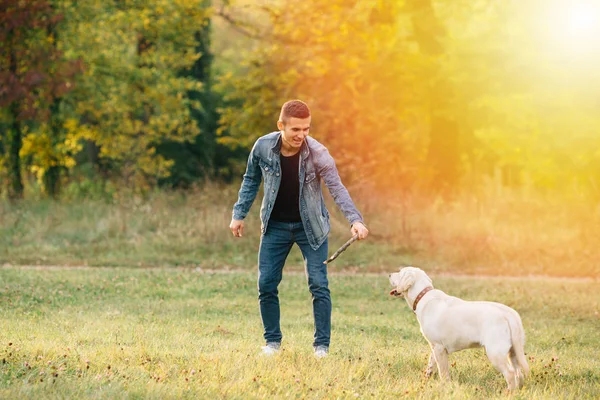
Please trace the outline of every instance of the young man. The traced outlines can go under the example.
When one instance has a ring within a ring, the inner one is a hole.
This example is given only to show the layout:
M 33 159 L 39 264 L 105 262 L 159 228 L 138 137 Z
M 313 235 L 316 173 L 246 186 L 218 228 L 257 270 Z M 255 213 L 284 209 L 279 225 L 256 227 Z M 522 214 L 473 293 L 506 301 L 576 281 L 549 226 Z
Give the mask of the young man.
M 312 295 L 315 330 L 313 346 L 317 357 L 327 356 L 330 342 L 331 318 L 331 301 L 327 275 L 327 265 L 323 263 L 328 257 L 329 214 L 325 206 L 321 189 L 321 179 L 325 183 L 334 200 L 351 225 L 351 234 L 363 239 L 367 237 L 368 231 L 347 190 L 341 182 L 333 159 L 326 148 L 308 135 L 311 122 L 310 110 L 306 104 L 298 100 L 292 100 L 283 104 L 277 125 L 279 130 L 261 137 L 256 141 L 249 156 L 238 199 L 233 208 L 233 216 L 229 227 L 235 237 L 242 237 L 245 218 L 257 194 L 262 178 L 264 182 L 264 195 L 260 212 L 262 233 L 259 252 L 258 279 L 259 302 L 266 343 L 262 350 L 265 355 L 272 355 L 279 351 L 282 339 L 278 290 L 285 261 L 294 243 L 298 245 L 303 255 L 309 288 Z

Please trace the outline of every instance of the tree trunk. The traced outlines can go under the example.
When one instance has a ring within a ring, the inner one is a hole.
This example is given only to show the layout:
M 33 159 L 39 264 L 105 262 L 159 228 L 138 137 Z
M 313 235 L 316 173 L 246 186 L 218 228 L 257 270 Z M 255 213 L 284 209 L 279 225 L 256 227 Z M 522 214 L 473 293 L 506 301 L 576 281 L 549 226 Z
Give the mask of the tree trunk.
M 11 101 L 9 108 L 9 112 L 12 118 L 11 128 L 8 135 L 8 147 L 6 151 L 8 155 L 8 170 L 9 178 L 8 197 L 11 201 L 18 200 L 23 198 L 24 189 L 21 172 L 21 167 L 20 152 L 22 145 L 22 138 L 20 114 L 19 106 L 17 101 Z M 11 29 L 8 36 L 9 38 L 8 42 L 11 47 L 9 54 L 9 70 L 13 76 L 16 76 L 17 70 L 17 61 L 14 47 L 12 45 L 13 33 Z
M 9 132 L 8 159 L 8 168 L 9 180 L 8 197 L 11 201 L 23 199 L 24 187 L 21 172 L 21 167 L 20 152 L 22 145 L 22 139 L 21 124 L 19 118 L 19 111 L 17 103 L 13 102 L 10 107 L 10 109 L 12 116 L 12 125 Z
M 61 187 L 60 183 L 61 171 L 61 167 L 57 162 L 56 156 L 52 156 L 54 163 L 48 167 L 48 171 L 45 171 L 43 182 L 45 191 L 48 196 L 55 199 L 60 195 Z M 61 98 L 55 98 L 50 107 L 50 128 L 52 148 L 56 150 L 61 134 L 62 127 L 60 115 L 60 108 Z
M 62 122 L 60 110 L 62 99 L 53 93 L 53 99 L 50 108 L 50 137 L 52 148 L 51 158 L 52 162 L 44 174 L 43 181 L 44 188 L 46 195 L 54 199 L 58 198 L 61 189 L 60 184 L 61 168 L 58 162 L 58 158 L 54 153 L 60 141 L 62 128 Z M 57 51 L 58 36 L 56 24 L 49 24 L 47 28 L 48 37 L 52 38 L 55 51 Z M 54 13 L 57 11 L 57 5 L 53 3 L 50 6 Z
M 57 199 L 59 195 L 61 190 L 60 179 L 61 172 L 60 167 L 56 166 L 50 166 L 44 175 L 44 188 L 48 196 L 54 199 Z

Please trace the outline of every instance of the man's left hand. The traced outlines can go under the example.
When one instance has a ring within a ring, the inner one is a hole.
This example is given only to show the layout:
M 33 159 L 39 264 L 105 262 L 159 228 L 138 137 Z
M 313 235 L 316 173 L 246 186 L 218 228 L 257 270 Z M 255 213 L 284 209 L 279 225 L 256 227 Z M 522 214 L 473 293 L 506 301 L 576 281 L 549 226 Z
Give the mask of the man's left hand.
M 351 228 L 351 232 L 352 236 L 357 235 L 359 240 L 365 239 L 368 236 L 369 232 L 365 225 L 363 223 L 359 222 L 355 222 L 352 226 Z

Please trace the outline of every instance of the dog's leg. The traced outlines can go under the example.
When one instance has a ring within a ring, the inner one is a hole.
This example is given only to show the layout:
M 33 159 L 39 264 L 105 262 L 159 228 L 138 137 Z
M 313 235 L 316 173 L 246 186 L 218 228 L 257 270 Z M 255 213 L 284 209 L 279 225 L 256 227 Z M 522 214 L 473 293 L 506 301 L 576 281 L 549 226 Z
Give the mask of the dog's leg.
M 435 360 L 437 364 L 438 368 L 438 372 L 441 380 L 445 381 L 449 381 L 450 379 L 448 360 L 448 353 L 446 349 L 443 345 L 439 344 L 435 344 L 433 348 L 433 352 L 435 356 Z
M 425 375 L 427 378 L 431 377 L 434 372 L 437 365 L 436 361 L 435 360 L 435 355 L 433 350 L 432 348 L 430 355 L 427 368 L 425 374 Z
M 509 361 L 509 354 L 494 351 L 494 349 L 490 349 L 486 348 L 486 353 L 490 361 L 498 371 L 502 373 L 508 385 L 509 392 L 517 388 L 517 373 Z
M 512 347 L 509 353 L 510 355 L 510 360 L 513 367 L 516 373 L 517 384 L 520 389 L 523 386 L 524 382 L 524 373 L 519 364 L 517 356 L 513 348 L 512 350 Z

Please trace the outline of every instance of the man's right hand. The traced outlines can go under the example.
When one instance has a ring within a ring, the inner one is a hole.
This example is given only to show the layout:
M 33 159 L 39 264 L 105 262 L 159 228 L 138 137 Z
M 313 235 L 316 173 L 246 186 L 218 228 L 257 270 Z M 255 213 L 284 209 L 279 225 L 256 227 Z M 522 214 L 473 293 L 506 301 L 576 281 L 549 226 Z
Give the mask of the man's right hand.
M 244 225 L 244 221 L 242 220 L 238 220 L 232 219 L 230 224 L 229 227 L 235 237 L 242 237 L 243 233 Z

